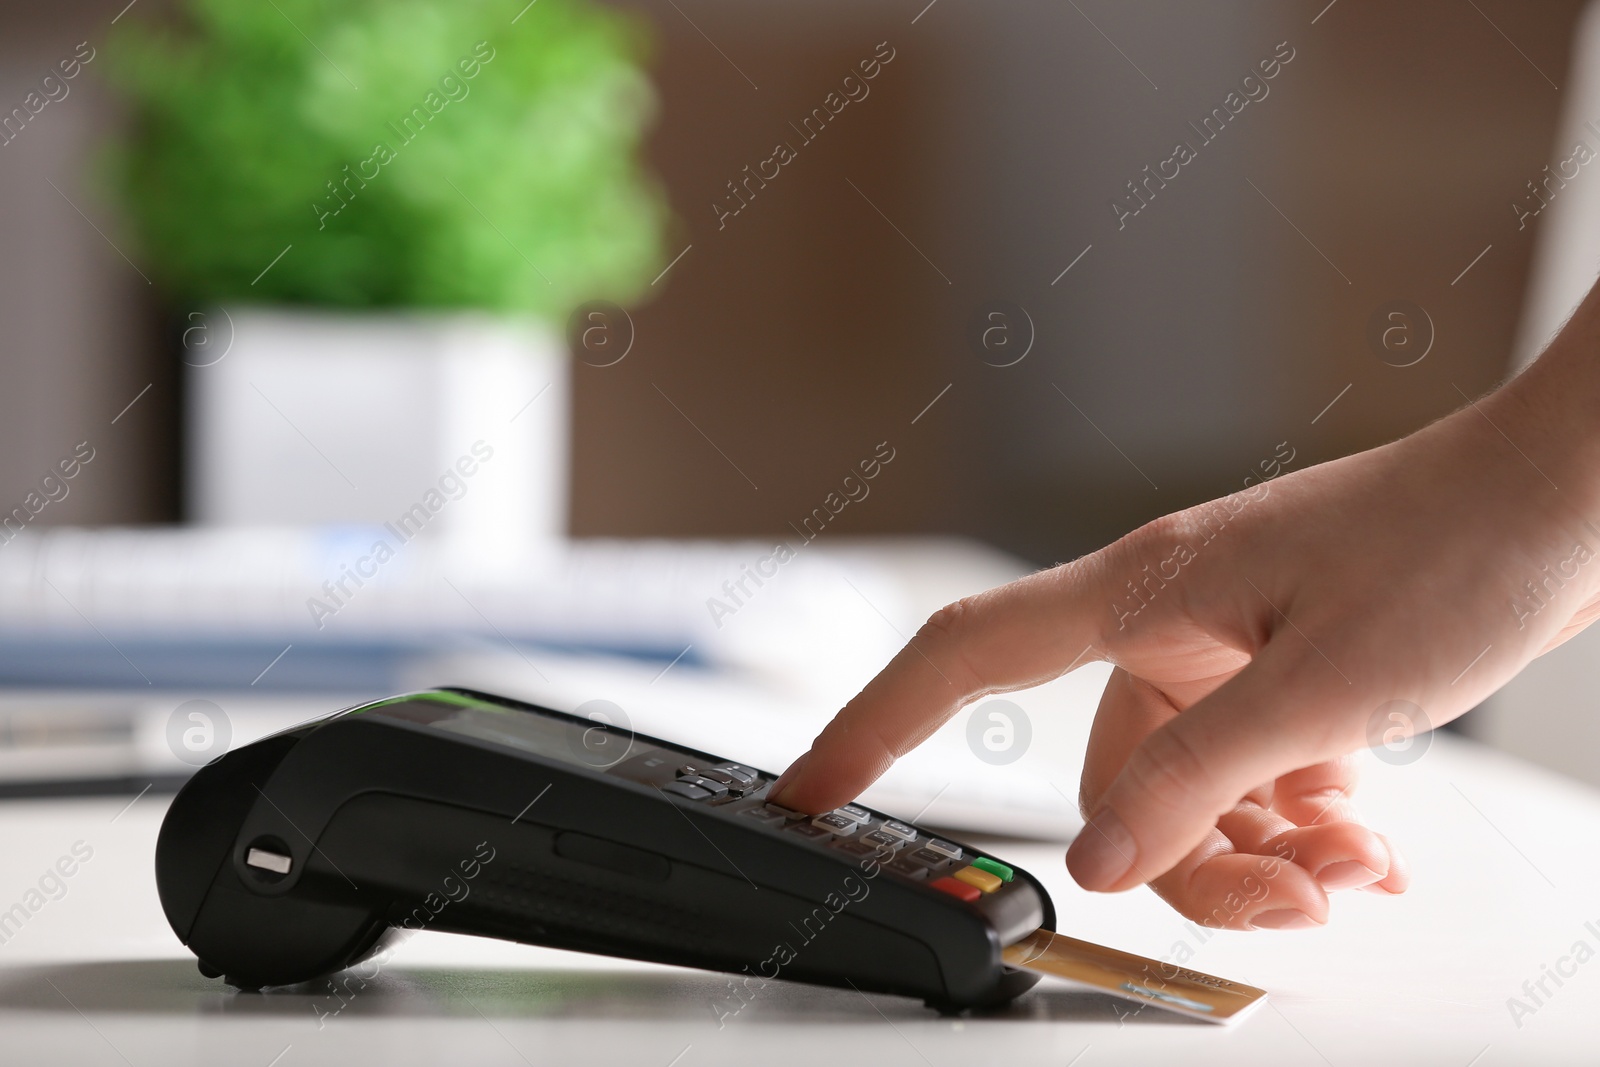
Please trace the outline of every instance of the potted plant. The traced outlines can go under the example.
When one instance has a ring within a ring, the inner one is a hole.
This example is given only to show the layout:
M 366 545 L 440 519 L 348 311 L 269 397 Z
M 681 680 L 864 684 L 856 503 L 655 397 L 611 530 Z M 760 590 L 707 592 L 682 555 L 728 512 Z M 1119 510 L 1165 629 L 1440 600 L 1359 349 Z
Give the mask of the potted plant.
M 389 521 L 413 508 L 462 457 L 492 451 L 457 504 L 447 492 L 438 527 L 511 544 L 566 532 L 568 368 L 555 325 L 582 301 L 636 298 L 662 265 L 663 196 L 638 163 L 640 141 L 655 101 L 640 64 L 645 42 L 637 20 L 582 0 L 319 0 L 184 0 L 172 21 L 125 25 L 108 53 L 133 121 L 112 154 L 111 171 L 146 264 L 185 319 L 189 518 L 214 523 Z

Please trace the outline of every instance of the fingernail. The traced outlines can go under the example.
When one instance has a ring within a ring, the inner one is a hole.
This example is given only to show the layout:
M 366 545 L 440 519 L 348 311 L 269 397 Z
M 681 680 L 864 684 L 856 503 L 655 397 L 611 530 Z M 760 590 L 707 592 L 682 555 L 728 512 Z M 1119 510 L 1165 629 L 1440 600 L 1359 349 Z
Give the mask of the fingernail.
M 798 758 L 777 778 L 768 794 L 769 800 L 781 803 L 782 793 L 793 781 L 809 754 L 808 752 L 803 754 Z
M 1079 834 L 1067 852 L 1066 862 L 1074 878 L 1084 889 L 1105 890 L 1121 882 L 1136 863 L 1136 841 L 1115 811 L 1107 805 L 1099 809 Z
M 1252 929 L 1285 930 L 1314 928 L 1321 925 L 1304 913 L 1293 909 L 1277 909 L 1264 912 L 1253 917 L 1249 924 Z
M 1358 861 L 1333 862 L 1320 870 L 1315 877 L 1324 890 L 1330 892 L 1364 887 L 1381 880 L 1383 875 L 1373 871 Z

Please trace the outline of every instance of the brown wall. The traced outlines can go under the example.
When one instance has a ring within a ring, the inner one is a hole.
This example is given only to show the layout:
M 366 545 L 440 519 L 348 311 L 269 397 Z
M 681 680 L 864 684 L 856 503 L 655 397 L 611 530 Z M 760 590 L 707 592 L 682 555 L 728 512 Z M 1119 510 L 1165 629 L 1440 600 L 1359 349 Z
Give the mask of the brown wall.
M 577 366 L 574 525 L 578 533 L 681 534 L 773 533 L 802 518 L 883 440 L 898 453 L 866 506 L 846 513 L 839 528 L 898 530 L 925 528 L 936 520 L 945 435 L 908 423 L 948 380 L 928 366 L 926 322 L 947 286 L 851 186 L 851 181 L 902 226 L 939 240 L 922 168 L 929 151 L 921 112 L 936 89 L 936 71 L 918 59 L 903 28 L 832 3 L 800 10 L 721 3 L 691 8 L 715 47 L 667 3 L 644 4 L 660 28 L 659 80 L 664 106 L 650 150 L 682 222 L 671 253 L 693 246 L 659 284 L 658 298 L 635 311 L 638 342 L 626 362 L 605 369 Z M 866 98 L 848 105 L 808 143 L 789 123 L 799 123 L 886 39 L 894 58 L 868 83 Z M 713 202 L 730 202 L 727 184 L 772 155 L 777 141 L 792 143 L 797 156 L 735 216 L 719 220 Z

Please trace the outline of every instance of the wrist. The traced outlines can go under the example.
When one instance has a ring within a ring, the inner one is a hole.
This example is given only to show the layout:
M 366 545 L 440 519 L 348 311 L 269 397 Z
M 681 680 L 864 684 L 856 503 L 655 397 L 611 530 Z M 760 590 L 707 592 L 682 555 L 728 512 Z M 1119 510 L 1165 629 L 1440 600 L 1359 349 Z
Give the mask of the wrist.
M 1553 488 L 1564 511 L 1570 509 L 1576 518 L 1600 528 L 1600 289 L 1593 290 L 1533 365 L 1493 394 L 1477 402 L 1478 409 L 1528 462 L 1530 475 Z

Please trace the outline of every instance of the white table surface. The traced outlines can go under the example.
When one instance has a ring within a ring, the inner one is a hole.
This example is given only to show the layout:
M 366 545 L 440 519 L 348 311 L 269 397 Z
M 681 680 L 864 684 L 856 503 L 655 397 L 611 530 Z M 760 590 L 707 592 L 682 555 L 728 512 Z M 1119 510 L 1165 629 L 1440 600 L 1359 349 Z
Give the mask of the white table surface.
M 157 797 L 0 802 L 0 912 L 19 900 L 79 841 L 94 853 L 0 950 L 0 1064 L 231 1064 L 286 1067 L 308 1063 L 475 1064 L 610 1063 L 659 1067 L 707 1063 L 818 1064 L 832 1060 L 907 1065 L 1164 1063 L 1201 1064 L 1496 1064 L 1595 1062 L 1600 957 L 1587 962 L 1518 1027 L 1506 1003 L 1581 940 L 1600 951 L 1600 794 L 1457 738 L 1439 735 L 1417 764 L 1399 769 L 1372 761 L 1361 793 L 1368 815 L 1408 851 L 1417 869 L 1414 890 L 1397 900 L 1350 892 L 1336 899 L 1332 925 L 1312 932 L 1230 934 L 1190 927 L 1144 889 L 1110 898 L 1082 893 L 1066 878 L 1059 844 L 988 842 L 988 847 L 1039 874 L 1053 892 L 1064 933 L 1159 957 L 1185 941 L 1194 949 L 1190 966 L 1267 988 L 1272 1001 L 1233 1030 L 1173 1019 L 1151 1010 L 1120 1019 L 1118 1002 L 1044 982 L 1002 1014 L 942 1020 L 913 1001 L 774 982 L 719 1028 L 712 1005 L 730 996 L 723 976 L 425 932 L 404 945 L 378 977 L 330 1018 L 317 1017 L 342 1005 L 324 989 L 242 994 L 202 977 L 161 916 L 150 861 L 166 800 Z

